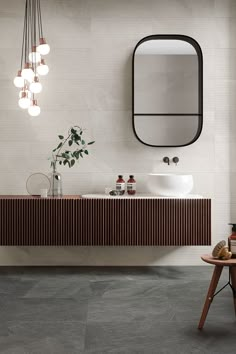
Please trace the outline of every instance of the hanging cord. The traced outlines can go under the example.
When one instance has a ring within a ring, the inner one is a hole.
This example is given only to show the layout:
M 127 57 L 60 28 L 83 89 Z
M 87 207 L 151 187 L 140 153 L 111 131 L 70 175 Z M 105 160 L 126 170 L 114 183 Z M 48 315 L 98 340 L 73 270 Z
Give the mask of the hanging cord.
M 25 47 L 25 37 L 26 21 L 27 5 L 27 0 L 26 0 L 25 9 L 24 21 L 23 32 L 22 45 L 21 60 L 21 64 L 20 66 L 22 72 L 23 64 L 24 51 Z
M 31 0 L 28 0 L 28 11 L 27 15 L 28 21 L 28 29 L 27 33 L 28 31 L 27 38 L 27 52 L 26 54 L 27 58 L 27 62 L 29 62 L 29 58 L 30 46 L 31 32 L 30 34 L 31 25 L 30 21 L 31 9 L 32 5 L 31 7 Z
M 34 0 L 34 46 L 36 46 L 36 30 L 37 14 L 37 5 L 36 7 L 37 3 L 37 0 Z
M 24 59 L 25 59 L 24 61 L 25 63 L 28 62 L 27 57 L 26 59 L 27 55 L 27 51 L 28 39 L 28 0 L 26 0 L 25 17 L 25 32 L 24 49 Z
M 41 7 L 40 0 L 38 0 L 38 12 L 39 24 L 40 38 L 43 38 L 43 34 L 42 23 L 41 11 Z
M 30 16 L 30 20 L 31 36 L 31 51 L 34 45 L 34 40 L 33 42 L 34 37 L 33 28 L 33 0 L 29 0 L 31 1 L 31 7 Z
M 34 41 L 35 51 L 36 49 L 36 29 L 37 13 L 37 0 L 34 0 L 34 23 L 33 21 L 34 27 Z M 37 67 L 36 58 L 36 51 L 34 55 L 35 55 L 34 69 L 35 73 L 36 76 L 36 65 Z
M 34 36 L 35 38 L 34 31 L 34 21 L 35 13 L 34 15 L 35 4 L 35 0 L 29 0 L 30 2 L 29 20 L 30 26 L 30 39 L 31 45 L 32 61 L 31 65 L 34 72 L 35 74 L 36 64 L 34 63 L 36 55 L 36 53 L 35 55 L 33 51 L 32 53 L 33 48 L 35 45 Z
M 33 49 L 34 43 L 34 0 L 30 0 L 31 2 L 31 50 Z M 33 71 L 35 71 L 34 64 L 35 54 L 32 53 L 32 65 Z
M 38 37 L 41 38 L 40 23 L 40 17 L 39 13 L 40 11 L 39 0 L 36 0 L 37 13 L 37 17 L 38 31 Z

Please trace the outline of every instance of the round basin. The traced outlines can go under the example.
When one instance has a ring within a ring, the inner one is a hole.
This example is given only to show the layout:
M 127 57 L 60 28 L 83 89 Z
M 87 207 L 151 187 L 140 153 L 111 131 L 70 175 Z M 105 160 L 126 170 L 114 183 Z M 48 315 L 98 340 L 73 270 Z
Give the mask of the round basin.
M 169 197 L 182 197 L 187 195 L 192 191 L 193 187 L 193 177 L 192 175 L 170 174 L 157 174 L 151 173 L 153 174 L 149 174 L 148 187 L 150 193 L 157 195 Z

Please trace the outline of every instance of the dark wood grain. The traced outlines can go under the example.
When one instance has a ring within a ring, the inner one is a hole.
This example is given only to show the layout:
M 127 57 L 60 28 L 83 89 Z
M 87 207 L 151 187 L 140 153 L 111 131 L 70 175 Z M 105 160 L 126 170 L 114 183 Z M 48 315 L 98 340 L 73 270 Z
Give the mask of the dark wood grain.
M 236 264 L 235 262 L 235 266 L 231 266 L 230 269 L 230 276 L 233 289 L 232 288 L 233 296 L 233 300 L 234 304 L 235 314 L 236 316 Z
M 210 284 L 206 298 L 202 313 L 199 323 L 198 328 L 199 329 L 201 330 L 203 328 L 209 309 L 214 297 L 215 291 L 217 286 L 223 269 L 223 265 L 216 265 L 214 269 L 214 270 Z
M 205 199 L 97 199 L 83 199 L 79 196 L 66 196 L 62 198 L 38 198 L 22 196 L 0 196 L 0 245 L 63 246 L 71 245 L 86 246 L 157 246 L 211 245 L 211 199 Z
M 236 258 L 232 258 L 228 260 L 223 260 L 214 258 L 212 255 L 208 254 L 204 255 L 202 255 L 201 258 L 204 262 L 215 265 L 224 266 L 236 266 Z

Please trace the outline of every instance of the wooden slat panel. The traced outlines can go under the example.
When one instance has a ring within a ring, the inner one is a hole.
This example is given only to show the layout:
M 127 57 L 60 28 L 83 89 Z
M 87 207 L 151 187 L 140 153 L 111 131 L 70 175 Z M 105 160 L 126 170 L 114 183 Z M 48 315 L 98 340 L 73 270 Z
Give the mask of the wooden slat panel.
M 6 198 L 0 198 L 0 245 L 29 245 L 34 246 L 43 245 L 48 246 L 52 245 L 62 246 L 66 245 L 111 246 L 131 245 L 146 246 L 164 245 L 171 246 L 198 245 L 211 245 L 211 199 L 107 199 L 51 198 L 46 199 L 34 198 Z

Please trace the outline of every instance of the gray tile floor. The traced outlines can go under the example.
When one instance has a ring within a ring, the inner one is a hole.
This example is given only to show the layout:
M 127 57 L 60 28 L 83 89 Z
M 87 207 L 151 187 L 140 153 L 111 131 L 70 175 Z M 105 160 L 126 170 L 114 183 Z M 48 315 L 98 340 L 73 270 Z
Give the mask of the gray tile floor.
M 235 353 L 236 339 L 236 323 L 233 306 L 231 290 L 227 288 L 214 300 L 203 331 L 196 330 L 213 267 L 197 267 L 109 268 L 79 267 L 45 268 L 0 268 L 0 353 L 9 354 L 70 354 L 89 353 L 160 354 L 202 354 Z M 227 281 L 227 271 L 224 272 L 221 284 Z

